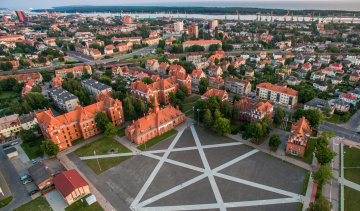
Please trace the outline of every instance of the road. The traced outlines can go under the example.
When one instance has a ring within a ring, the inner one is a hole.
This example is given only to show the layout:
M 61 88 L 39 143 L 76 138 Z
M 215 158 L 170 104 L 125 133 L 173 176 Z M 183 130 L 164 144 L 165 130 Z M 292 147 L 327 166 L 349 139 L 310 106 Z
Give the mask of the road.
M 324 121 L 324 123 L 319 126 L 319 129 L 325 131 L 334 131 L 335 134 L 340 137 L 344 138 L 360 143 L 360 134 L 359 134 L 355 131 L 352 129 L 348 129 L 343 126 L 342 126 Z
M 18 173 L 14 167 L 9 159 L 8 160 L 2 149 L 2 147 L 0 147 L 0 171 L 3 175 L 11 191 L 14 198 L 13 199 L 11 203 L 9 204 L 4 208 L 2 210 L 6 211 L 10 211 L 31 200 L 31 196 L 28 196 L 28 192 L 25 186 L 21 183 L 19 174 Z
M 348 122 L 342 125 L 344 127 L 351 130 L 360 131 L 360 108 L 350 119 Z
M 154 45 L 152 46 L 146 47 L 132 52 L 132 53 L 117 57 L 108 59 L 96 60 L 90 60 L 86 58 L 74 54 L 70 52 L 67 52 L 68 55 L 77 59 L 84 62 L 85 63 L 78 63 L 73 65 L 77 66 L 81 66 L 85 64 L 90 65 L 101 64 L 108 63 L 125 59 L 130 58 L 134 55 L 149 54 L 158 46 Z M 57 67 L 67 66 L 69 64 L 59 64 L 53 65 L 53 62 L 51 66 L 49 66 L 32 68 L 26 69 L 21 69 L 16 71 L 19 73 L 39 72 L 42 70 L 53 69 Z M 0 72 L 0 75 L 7 75 L 12 74 L 12 71 L 2 71 L 4 72 Z

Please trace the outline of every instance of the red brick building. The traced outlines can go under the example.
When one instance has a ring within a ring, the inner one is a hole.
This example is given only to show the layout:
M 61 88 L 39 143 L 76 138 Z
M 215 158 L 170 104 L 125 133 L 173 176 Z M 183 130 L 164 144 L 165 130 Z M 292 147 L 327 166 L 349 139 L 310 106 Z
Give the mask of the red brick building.
M 20 83 L 24 82 L 25 83 L 29 81 L 30 80 L 35 81 L 33 82 L 38 83 L 42 82 L 42 78 L 43 79 L 41 74 L 37 72 L 38 73 L 28 73 L 12 75 L 8 75 L 0 76 L 0 80 L 6 79 L 9 78 L 13 78 L 17 80 Z
M 213 96 L 219 96 L 222 101 L 227 100 L 228 100 L 228 95 L 227 91 L 223 90 L 215 89 L 211 89 L 207 88 L 209 89 L 201 96 L 201 99 L 205 99 L 204 100 L 208 99 Z
M 168 78 L 164 79 L 159 78 L 150 84 L 146 84 L 139 80 L 136 81 L 131 84 L 131 93 L 135 98 L 144 100 L 146 102 L 151 102 L 151 99 L 156 97 L 159 101 L 159 103 L 164 104 L 170 104 L 169 97 L 169 93 L 171 92 L 175 93 L 180 86 L 186 86 L 188 89 L 190 95 L 191 93 L 191 76 L 189 75 L 183 74 L 179 72 L 174 72 L 172 76 Z
M 71 169 L 71 170 L 61 172 L 61 173 L 55 176 L 54 181 L 55 186 L 65 200 L 69 205 L 89 194 L 90 194 L 90 190 L 89 185 L 85 180 L 75 169 Z
M 251 122 L 256 122 L 260 121 L 266 116 L 267 116 L 271 119 L 272 119 L 273 113 L 273 105 L 269 102 L 260 102 L 250 99 L 246 97 L 242 99 L 234 102 L 234 106 L 240 107 L 239 108 L 239 120 Z
M 286 153 L 301 157 L 303 157 L 309 141 L 312 131 L 310 125 L 308 121 L 305 117 L 303 117 L 300 119 L 292 125 L 291 130 L 290 138 L 288 140 L 286 148 Z
M 122 103 L 120 100 L 111 98 L 109 93 L 105 92 L 97 95 L 97 103 L 84 107 L 77 105 L 74 111 L 55 117 L 50 109 L 36 114 L 39 125 L 45 139 L 49 139 L 59 146 L 60 150 L 64 150 L 68 147 L 72 146 L 71 141 L 81 138 L 87 139 L 101 132 L 96 126 L 95 117 L 100 112 L 105 112 L 112 123 L 116 126 L 120 125 L 124 123 L 124 117 Z
M 153 110 L 149 110 L 149 114 L 135 121 L 130 125 L 126 128 L 125 133 L 126 137 L 131 141 L 139 145 L 144 143 L 151 139 L 164 133 L 172 129 L 177 125 L 185 121 L 186 117 L 178 108 L 175 108 L 170 105 L 160 109 L 158 103 L 156 96 L 155 99 L 155 104 Z

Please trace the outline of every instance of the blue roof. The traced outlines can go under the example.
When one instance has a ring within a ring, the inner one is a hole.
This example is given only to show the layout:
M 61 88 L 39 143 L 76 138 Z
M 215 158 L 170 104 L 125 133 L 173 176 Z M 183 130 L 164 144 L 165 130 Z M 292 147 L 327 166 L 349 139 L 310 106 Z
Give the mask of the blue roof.
M 13 152 L 17 151 L 15 147 L 11 147 L 13 148 L 9 148 L 5 150 L 4 149 L 5 154 L 9 154 Z

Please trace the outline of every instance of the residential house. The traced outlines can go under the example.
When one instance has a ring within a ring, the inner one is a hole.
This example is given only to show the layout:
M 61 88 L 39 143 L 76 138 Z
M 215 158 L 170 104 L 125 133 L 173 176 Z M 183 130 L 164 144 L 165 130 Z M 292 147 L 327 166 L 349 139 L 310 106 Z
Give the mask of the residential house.
M 108 92 L 109 94 L 112 90 L 112 87 L 108 85 L 102 83 L 91 78 L 83 80 L 82 79 L 81 83 L 85 90 L 89 91 L 95 98 L 97 95 L 98 94 Z
M 73 94 L 69 92 L 61 87 L 56 87 L 49 89 L 49 95 L 52 100 L 53 103 L 60 109 L 64 111 L 69 112 L 74 110 L 77 104 L 79 104 L 79 101 L 77 97 Z
M 207 78 L 209 79 L 209 84 L 211 88 L 219 89 L 224 86 L 224 81 L 221 76 L 217 76 L 215 77 L 211 77 Z
M 322 91 L 326 91 L 328 88 L 328 86 L 326 82 L 324 81 L 315 81 L 313 84 L 313 86 L 314 88 L 319 90 Z
M 355 96 L 351 94 L 343 93 L 344 94 L 340 94 L 339 99 L 341 99 L 348 103 L 355 105 L 356 105 L 356 104 L 358 100 L 356 96 L 355 98 Z
M 191 78 L 192 84 L 197 85 L 199 85 L 199 83 L 201 79 L 202 78 L 206 78 L 206 75 L 203 70 L 199 69 L 195 70 L 193 70 L 191 74 Z
M 226 90 L 230 90 L 230 92 L 241 95 L 246 95 L 250 93 L 251 91 L 251 85 L 249 81 L 245 80 L 241 80 L 237 78 L 231 77 L 226 77 L 225 80 L 225 88 Z
M 36 163 L 28 169 L 29 174 L 31 177 L 31 178 L 39 190 L 45 190 L 49 188 L 54 185 L 53 178 L 54 178 L 48 167 L 46 166 L 41 162 L 38 162 Z
M 22 129 L 21 124 L 18 118 L 18 114 L 14 114 L 12 115 L 11 115 L 0 118 L 0 139 L 7 138 L 11 136 L 13 136 L 18 135 L 21 129 Z
M 259 102 L 253 99 L 247 98 L 249 97 L 245 97 L 240 100 L 234 102 L 234 106 L 238 107 L 239 109 L 239 120 L 251 122 L 256 122 L 260 121 L 267 116 L 271 119 L 272 119 L 274 109 L 272 104 L 269 102 Z
M 317 71 L 312 73 L 311 72 L 311 76 L 310 79 L 316 81 L 314 80 L 318 81 L 321 80 L 319 81 L 324 81 L 326 76 L 326 74 L 321 71 Z
M 207 100 L 205 99 L 208 99 L 213 96 L 219 96 L 222 101 L 227 100 L 228 100 L 228 95 L 227 91 L 223 90 L 215 89 L 211 88 L 210 90 L 209 87 L 205 94 L 204 93 L 201 97 L 201 99 Z
M 92 71 L 91 66 L 87 65 L 85 66 L 78 66 L 71 68 L 55 70 L 55 75 L 60 77 L 65 78 L 67 77 L 67 73 L 73 73 L 75 79 L 76 78 L 81 78 L 82 75 L 86 73 L 87 74 L 91 75 L 92 73 Z
M 296 156 L 303 157 L 307 148 L 310 138 L 312 131 L 312 130 L 308 121 L 305 117 L 302 117 L 296 122 L 292 124 L 290 136 L 287 142 L 286 151 L 287 154 L 291 154 Z
M 208 72 L 209 76 L 221 76 L 223 73 L 223 71 L 221 67 L 213 64 L 208 67 Z
M 32 88 L 32 87 L 36 85 L 34 81 L 30 80 L 29 81 L 25 83 L 22 89 L 21 93 L 23 97 L 28 93 L 31 92 Z
M 29 114 L 23 114 L 18 117 L 19 121 L 20 121 L 21 127 L 24 130 L 28 130 L 32 128 L 38 124 L 36 117 L 34 112 L 30 112 Z
M 350 103 L 343 101 L 345 100 L 339 99 L 331 99 L 329 102 L 334 106 L 336 111 L 342 112 L 346 112 L 349 111 L 350 107 Z
M 64 79 L 59 75 L 57 75 L 57 76 L 53 78 L 51 83 L 51 87 L 61 87 L 62 85 L 62 83 Z
M 163 74 L 167 74 L 167 70 L 169 66 L 169 63 L 165 62 L 161 62 L 163 63 L 160 63 L 158 70 L 159 73 Z
M 147 70 L 149 70 L 155 72 L 158 70 L 159 66 L 158 60 L 154 59 L 150 59 L 146 60 L 145 66 Z
M 329 101 L 317 98 L 313 98 L 313 99 L 309 101 L 304 104 L 304 110 L 313 109 L 319 110 L 319 111 L 323 112 L 327 110 L 331 114 L 333 114 L 335 109 L 335 106 L 331 103 Z

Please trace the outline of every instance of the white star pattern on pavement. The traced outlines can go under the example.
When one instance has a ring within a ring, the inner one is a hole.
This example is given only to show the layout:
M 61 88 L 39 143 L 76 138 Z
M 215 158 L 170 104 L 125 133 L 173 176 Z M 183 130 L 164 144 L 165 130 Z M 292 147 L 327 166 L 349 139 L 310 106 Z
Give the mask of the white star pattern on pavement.
M 218 148 L 231 146 L 242 145 L 242 142 L 236 142 L 208 145 L 201 145 L 201 144 L 194 126 L 192 124 L 190 127 L 196 146 L 190 147 L 174 148 L 185 129 L 180 131 L 173 140 L 167 149 L 161 150 L 144 151 L 138 154 L 159 160 L 156 166 L 153 170 L 145 183 L 142 187 L 130 206 L 130 209 L 135 211 L 146 210 L 152 211 L 171 210 L 191 210 L 214 209 L 219 209 L 223 211 L 228 208 L 266 205 L 290 203 L 303 202 L 304 196 L 284 190 L 231 176 L 219 172 L 224 169 L 258 152 L 258 150 L 254 149 L 227 162 L 215 168 L 211 169 L 210 165 L 204 152 L 204 149 L 213 148 Z M 209 180 L 211 188 L 217 203 L 184 205 L 147 207 L 148 205 L 195 183 L 206 178 Z M 200 172 L 201 174 L 193 178 L 145 200 L 141 201 L 146 192 L 162 167 L 164 163 L 167 163 Z M 244 201 L 224 202 L 215 179 L 215 177 L 246 185 L 286 196 L 288 196 L 284 198 L 260 200 Z M 171 152 L 187 151 L 190 150 L 198 150 L 204 168 L 202 168 L 167 158 Z M 95 156 L 82 157 L 79 159 L 83 160 L 99 158 L 136 155 L 136 153 L 124 153 L 122 154 L 103 155 Z M 163 156 L 156 155 L 156 153 L 164 153 Z

